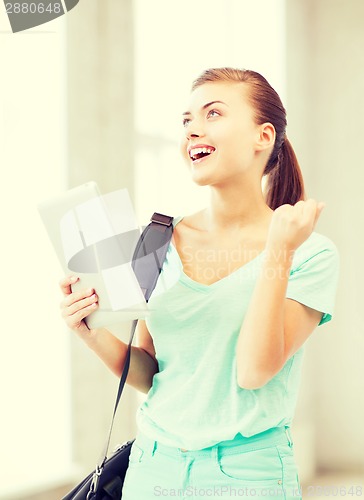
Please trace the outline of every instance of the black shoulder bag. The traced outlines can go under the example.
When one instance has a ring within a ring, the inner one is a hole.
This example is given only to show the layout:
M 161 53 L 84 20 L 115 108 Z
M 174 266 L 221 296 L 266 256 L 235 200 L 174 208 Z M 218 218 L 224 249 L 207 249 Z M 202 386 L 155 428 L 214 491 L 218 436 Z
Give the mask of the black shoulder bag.
M 138 320 L 133 320 L 124 368 L 121 376 L 107 440 L 101 458 L 95 470 L 79 483 L 74 489 L 64 496 L 62 500 L 118 500 L 122 498 L 122 489 L 129 461 L 130 450 L 134 439 L 121 444 L 108 459 L 107 457 L 114 420 L 126 379 L 130 363 L 131 346 Z M 154 289 L 164 261 L 173 231 L 173 218 L 159 213 L 154 213 L 149 224 L 143 231 L 137 243 L 133 256 L 132 266 L 147 302 Z

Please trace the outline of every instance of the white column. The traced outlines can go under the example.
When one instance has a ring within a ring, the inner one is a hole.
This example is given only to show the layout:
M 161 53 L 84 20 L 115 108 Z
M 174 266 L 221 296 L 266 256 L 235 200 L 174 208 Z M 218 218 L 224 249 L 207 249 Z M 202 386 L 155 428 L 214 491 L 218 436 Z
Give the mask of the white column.
M 361 309 L 362 285 L 364 274 L 362 263 L 364 244 L 362 203 L 364 175 L 362 125 L 364 106 L 363 90 L 364 86 L 364 1 L 358 0 L 287 0 L 287 75 L 289 134 L 301 162 L 308 196 L 327 203 L 316 229 L 331 238 L 338 247 L 341 257 L 341 273 L 333 322 L 318 328 L 308 343 L 304 389 L 297 416 L 297 431 L 302 428 L 302 442 L 303 454 L 321 469 L 355 471 L 364 470 L 364 433 L 362 429 L 364 418 L 364 330 Z

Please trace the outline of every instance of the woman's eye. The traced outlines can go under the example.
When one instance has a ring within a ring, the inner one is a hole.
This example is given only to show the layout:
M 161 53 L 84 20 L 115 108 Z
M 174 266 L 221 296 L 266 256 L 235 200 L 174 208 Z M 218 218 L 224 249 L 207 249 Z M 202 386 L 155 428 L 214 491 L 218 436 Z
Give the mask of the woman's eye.
M 191 119 L 185 118 L 184 118 L 182 122 L 184 127 L 185 127 L 189 124 L 190 120 Z
M 214 116 L 219 116 L 220 114 L 217 110 L 213 109 L 209 111 L 207 116 L 209 117 Z

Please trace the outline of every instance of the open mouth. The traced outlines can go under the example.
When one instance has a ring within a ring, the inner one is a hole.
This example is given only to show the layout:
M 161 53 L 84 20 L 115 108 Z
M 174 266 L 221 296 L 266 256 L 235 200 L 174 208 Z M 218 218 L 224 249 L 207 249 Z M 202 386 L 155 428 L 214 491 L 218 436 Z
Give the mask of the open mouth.
M 194 162 L 201 159 L 211 155 L 215 150 L 215 148 L 210 146 L 205 146 L 207 147 L 199 147 L 191 148 L 189 151 L 189 155 L 192 161 Z

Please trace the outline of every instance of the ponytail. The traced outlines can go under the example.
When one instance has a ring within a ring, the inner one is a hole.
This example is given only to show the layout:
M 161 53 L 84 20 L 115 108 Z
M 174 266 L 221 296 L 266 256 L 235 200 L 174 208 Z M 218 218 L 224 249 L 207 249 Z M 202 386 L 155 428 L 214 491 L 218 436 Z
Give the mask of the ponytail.
M 268 172 L 264 172 L 268 176 L 264 191 L 265 200 L 268 206 L 273 210 L 284 204 L 289 204 L 293 205 L 300 200 L 305 200 L 305 193 L 303 177 L 298 161 L 292 146 L 285 135 L 282 144 L 280 148 L 275 162 L 268 162 L 266 170 L 271 166 Z

